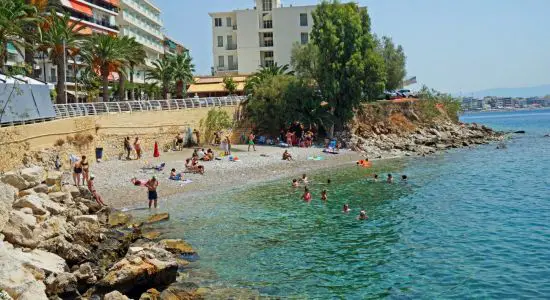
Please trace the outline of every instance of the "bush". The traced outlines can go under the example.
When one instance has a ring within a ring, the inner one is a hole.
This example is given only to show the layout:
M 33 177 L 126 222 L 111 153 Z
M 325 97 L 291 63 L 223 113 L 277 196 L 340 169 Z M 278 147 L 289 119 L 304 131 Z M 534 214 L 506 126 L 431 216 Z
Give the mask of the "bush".
M 65 140 L 60 138 L 59 140 L 58 138 L 54 144 L 54 146 L 61 147 L 65 144 Z
M 200 127 L 204 134 L 204 141 L 208 143 L 213 139 L 214 133 L 231 128 L 233 124 L 231 118 L 227 112 L 219 108 L 214 108 L 209 111 L 206 119 L 200 119 Z

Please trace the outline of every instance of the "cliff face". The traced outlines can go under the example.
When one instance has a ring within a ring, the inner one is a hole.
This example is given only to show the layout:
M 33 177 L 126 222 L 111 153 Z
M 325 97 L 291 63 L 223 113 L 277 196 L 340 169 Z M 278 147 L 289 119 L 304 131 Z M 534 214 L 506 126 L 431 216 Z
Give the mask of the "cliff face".
M 381 158 L 397 156 L 403 156 L 424 155 L 451 148 L 467 147 L 478 144 L 483 144 L 502 139 L 503 135 L 485 126 L 474 124 L 463 124 L 458 121 L 458 108 L 452 103 L 439 103 L 435 101 L 418 100 L 413 102 L 385 102 L 365 105 L 356 114 L 354 119 L 349 126 L 350 130 L 340 134 L 340 138 L 353 150 L 361 152 L 370 158 Z

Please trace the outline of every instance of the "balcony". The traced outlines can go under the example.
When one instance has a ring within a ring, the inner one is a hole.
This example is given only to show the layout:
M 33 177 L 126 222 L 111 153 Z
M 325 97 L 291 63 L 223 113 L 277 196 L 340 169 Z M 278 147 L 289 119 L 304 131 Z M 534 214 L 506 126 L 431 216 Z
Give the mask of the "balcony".
M 163 25 L 161 20 L 159 16 L 155 14 L 151 13 L 151 12 L 144 8 L 139 4 L 132 0 L 128 0 L 124 1 L 124 5 L 125 4 L 148 19 L 149 19 L 161 26 Z
M 233 28 L 233 30 L 237 30 L 238 28 L 238 26 L 236 24 L 232 26 Z
M 104 0 L 78 0 L 79 2 L 83 2 L 88 3 L 93 5 L 104 9 L 114 13 L 115 15 L 118 14 L 119 10 L 119 8 Z
M 216 71 L 221 72 L 229 72 L 238 71 L 238 64 L 233 64 L 227 67 L 225 66 L 220 66 L 216 67 Z
M 131 23 L 136 27 L 148 33 L 149 34 L 154 36 L 162 40 L 164 39 L 164 35 L 162 33 L 159 29 L 152 26 L 143 21 L 129 13 L 123 12 L 122 16 L 124 21 Z
M 96 24 L 113 30 L 118 31 L 120 28 L 116 25 L 112 24 L 106 20 L 98 19 L 94 18 L 82 13 L 72 10 L 71 11 L 71 16 L 79 20 L 80 20 Z
M 227 44 L 226 46 L 226 50 L 236 50 L 237 48 L 237 44 Z
M 263 40 L 265 41 L 261 41 L 260 40 L 259 47 L 263 48 L 264 47 L 273 47 L 274 45 L 273 40 Z

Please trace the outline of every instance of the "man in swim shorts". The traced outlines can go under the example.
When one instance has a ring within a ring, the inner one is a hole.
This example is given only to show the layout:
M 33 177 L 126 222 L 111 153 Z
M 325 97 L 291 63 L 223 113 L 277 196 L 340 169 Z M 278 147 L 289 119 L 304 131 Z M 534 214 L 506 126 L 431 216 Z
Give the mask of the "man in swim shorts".
M 158 181 L 154 175 L 146 184 L 145 186 L 146 186 L 148 190 L 149 209 L 151 208 L 153 201 L 154 203 L 154 207 L 157 208 L 157 199 L 158 201 L 157 189 L 159 184 Z
M 256 151 L 254 140 L 255 139 L 255 135 L 251 132 L 248 137 L 248 151 L 250 151 L 250 146 L 252 146 L 254 151 Z

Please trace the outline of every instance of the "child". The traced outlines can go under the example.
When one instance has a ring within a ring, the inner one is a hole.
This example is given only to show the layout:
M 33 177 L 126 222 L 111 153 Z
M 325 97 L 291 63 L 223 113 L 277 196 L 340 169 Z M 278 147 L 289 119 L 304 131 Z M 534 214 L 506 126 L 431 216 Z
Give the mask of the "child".
M 292 182 L 292 187 L 297 188 L 295 187 L 299 187 L 299 184 L 297 179 L 293 179 Z
M 350 209 L 348 204 L 344 204 L 343 208 L 342 212 L 343 210 L 343 213 L 347 213 L 351 210 Z
M 303 174 L 301 180 L 302 183 L 307 184 L 308 184 L 308 179 L 306 174 Z
M 327 191 L 325 190 L 323 190 L 321 194 L 321 200 L 326 201 L 328 200 L 327 195 Z
M 308 188 L 306 187 L 304 190 L 304 195 L 303 193 L 302 199 L 307 202 L 311 201 L 311 193 L 310 193 Z

